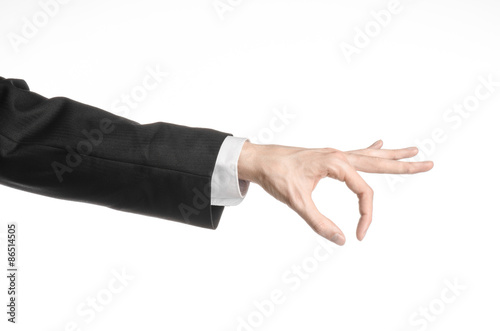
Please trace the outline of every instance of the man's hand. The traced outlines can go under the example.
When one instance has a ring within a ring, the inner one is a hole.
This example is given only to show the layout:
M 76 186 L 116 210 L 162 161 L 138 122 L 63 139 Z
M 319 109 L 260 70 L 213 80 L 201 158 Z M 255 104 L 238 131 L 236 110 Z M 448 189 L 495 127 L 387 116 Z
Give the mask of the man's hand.
M 412 174 L 430 170 L 433 166 L 433 161 L 417 162 L 402 162 L 398 160 L 415 156 L 419 152 L 416 147 L 393 150 L 387 150 L 381 149 L 383 142 L 379 140 L 367 148 L 363 149 L 344 152 L 331 148 L 321 148 L 313 149 L 274 145 L 258 145 L 246 141 L 242 149 L 238 163 L 238 178 L 256 183 L 278 200 L 286 204 L 303 218 L 315 232 L 339 245 L 344 245 L 345 237 L 341 230 L 330 220 L 319 212 L 312 199 L 312 193 L 318 183 L 322 178 L 329 177 L 342 181 L 358 196 L 361 217 L 357 227 L 357 240 L 362 240 L 365 236 L 372 219 L 373 199 L 373 190 L 356 171 L 373 173 Z

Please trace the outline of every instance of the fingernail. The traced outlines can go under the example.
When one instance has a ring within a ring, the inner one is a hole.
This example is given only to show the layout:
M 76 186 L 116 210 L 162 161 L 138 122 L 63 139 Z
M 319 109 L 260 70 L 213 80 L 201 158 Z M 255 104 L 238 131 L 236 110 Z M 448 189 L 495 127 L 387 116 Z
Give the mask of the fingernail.
M 337 233 L 332 237 L 331 241 L 340 246 L 341 246 L 345 244 L 345 240 L 344 236 L 338 233 Z

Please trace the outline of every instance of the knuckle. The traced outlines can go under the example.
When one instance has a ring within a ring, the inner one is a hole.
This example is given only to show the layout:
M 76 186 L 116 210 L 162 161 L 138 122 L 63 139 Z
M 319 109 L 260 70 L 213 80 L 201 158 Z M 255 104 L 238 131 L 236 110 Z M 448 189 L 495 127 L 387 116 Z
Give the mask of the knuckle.
M 333 153 L 338 159 L 345 161 L 347 161 L 347 157 L 344 152 L 340 151 L 337 151 Z
M 344 152 L 340 151 L 336 151 L 329 154 L 328 159 L 330 162 L 335 163 L 339 163 L 339 161 L 342 163 L 347 163 L 348 161 L 347 157 Z
M 320 149 L 324 151 L 324 152 L 333 153 L 338 151 L 339 150 L 330 147 L 327 147 Z
M 405 162 L 403 168 L 405 174 L 409 174 L 413 172 L 412 171 L 413 168 L 411 163 Z
M 311 228 L 318 234 L 320 235 L 324 235 L 326 232 L 327 228 L 327 224 L 323 221 L 317 221 L 311 224 Z

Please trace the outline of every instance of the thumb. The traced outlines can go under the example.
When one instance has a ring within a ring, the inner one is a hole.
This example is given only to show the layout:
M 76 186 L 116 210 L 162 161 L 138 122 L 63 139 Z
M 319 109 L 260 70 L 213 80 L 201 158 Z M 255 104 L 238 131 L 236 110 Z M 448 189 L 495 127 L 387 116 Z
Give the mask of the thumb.
M 320 213 L 315 204 L 313 200 L 309 196 L 306 200 L 303 207 L 296 211 L 308 224 L 315 232 L 326 239 L 331 241 L 340 246 L 344 245 L 346 240 L 345 236 L 338 226 L 324 215 Z

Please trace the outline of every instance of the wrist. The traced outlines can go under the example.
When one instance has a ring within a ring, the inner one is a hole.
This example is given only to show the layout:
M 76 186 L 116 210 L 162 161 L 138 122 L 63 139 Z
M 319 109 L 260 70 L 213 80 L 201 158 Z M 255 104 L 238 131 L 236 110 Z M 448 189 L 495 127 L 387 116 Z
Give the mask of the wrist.
M 242 147 L 238 161 L 238 179 L 258 183 L 258 181 L 260 170 L 258 161 L 259 149 L 260 149 L 259 145 L 252 143 L 248 140 L 244 142 Z

